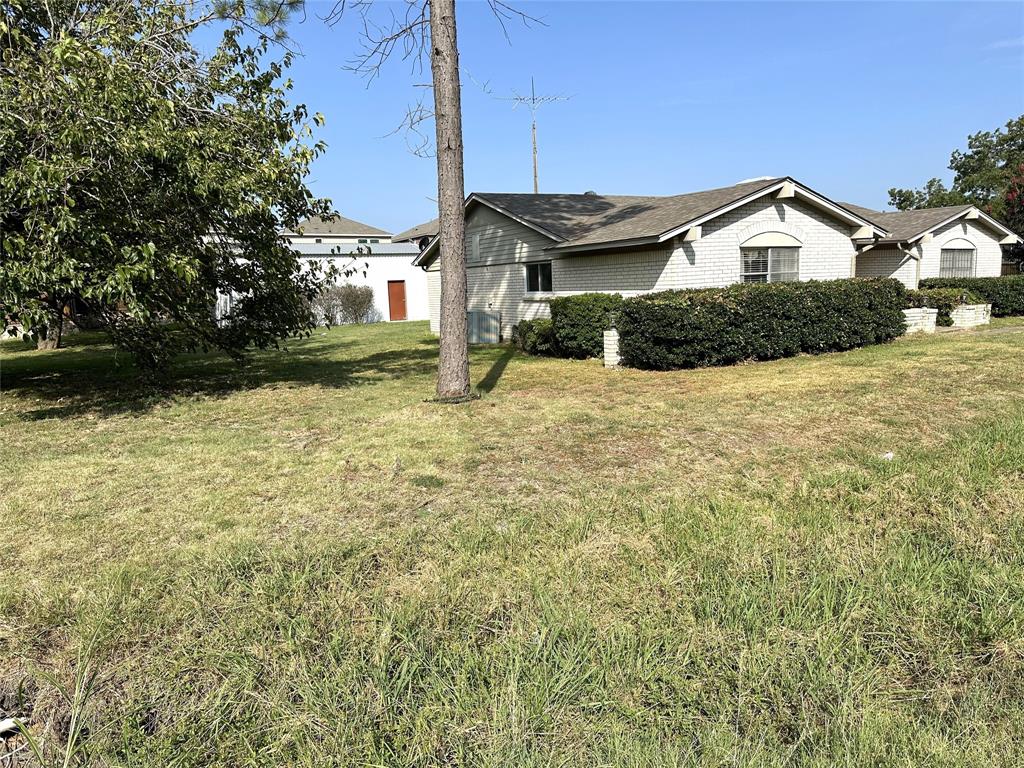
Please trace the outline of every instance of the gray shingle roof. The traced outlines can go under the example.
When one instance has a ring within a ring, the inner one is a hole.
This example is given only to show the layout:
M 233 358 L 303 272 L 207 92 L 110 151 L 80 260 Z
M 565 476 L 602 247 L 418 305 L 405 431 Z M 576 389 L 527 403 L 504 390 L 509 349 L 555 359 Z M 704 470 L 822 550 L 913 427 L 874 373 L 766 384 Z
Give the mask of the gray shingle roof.
M 510 213 L 543 229 L 562 241 L 554 249 L 655 237 L 683 224 L 778 183 L 781 177 L 747 182 L 727 187 L 673 196 L 626 196 L 579 194 L 536 194 L 480 193 L 474 195 Z
M 622 247 L 655 241 L 671 231 L 715 215 L 719 211 L 748 197 L 756 197 L 792 177 L 780 177 L 743 182 L 732 186 L 673 196 L 626 196 L 583 194 L 474 193 L 470 198 L 492 206 L 549 234 L 554 239 L 548 250 L 556 251 L 572 248 L 587 250 L 611 243 Z M 835 203 L 822 199 L 846 211 L 856 220 L 871 224 L 888 235 L 878 240 L 879 244 L 906 242 L 968 211 L 972 206 L 968 205 L 893 212 L 883 212 L 848 203 Z M 435 239 L 416 262 L 427 265 L 436 257 Z
M 948 206 L 904 211 L 882 212 L 842 202 L 843 206 L 876 224 L 881 228 L 889 232 L 888 236 L 879 240 L 880 244 L 887 243 L 904 242 L 926 232 L 945 221 L 968 211 L 972 205 Z
M 438 233 L 439 229 L 438 219 L 436 218 L 426 222 L 422 223 L 395 235 L 392 238 L 393 242 L 403 242 L 415 240 L 425 236 L 432 237 Z
M 320 217 L 311 217 L 301 222 L 299 226 L 303 235 L 343 235 L 376 236 L 390 237 L 390 233 L 372 226 L 347 218 L 336 213 L 332 219 L 325 220 Z

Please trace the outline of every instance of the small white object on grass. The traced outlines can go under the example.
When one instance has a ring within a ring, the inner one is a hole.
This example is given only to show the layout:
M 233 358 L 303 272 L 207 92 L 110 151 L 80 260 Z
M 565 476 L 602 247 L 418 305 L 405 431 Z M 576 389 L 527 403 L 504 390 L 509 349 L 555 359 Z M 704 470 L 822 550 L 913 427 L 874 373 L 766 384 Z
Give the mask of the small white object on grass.
M 892 461 L 895 455 L 893 451 L 889 451 L 881 455 L 881 458 L 887 461 Z
M 7 718 L 5 719 L 0 719 L 0 737 L 19 732 L 19 727 L 20 721 L 16 718 Z

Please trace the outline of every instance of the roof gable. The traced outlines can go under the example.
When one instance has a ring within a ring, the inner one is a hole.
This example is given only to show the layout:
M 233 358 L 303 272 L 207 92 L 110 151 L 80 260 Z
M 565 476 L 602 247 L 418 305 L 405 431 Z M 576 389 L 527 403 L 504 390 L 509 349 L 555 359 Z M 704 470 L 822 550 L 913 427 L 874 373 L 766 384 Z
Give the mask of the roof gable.
M 948 220 L 953 219 L 969 211 L 974 206 L 968 205 L 943 207 L 891 212 L 881 212 L 850 204 L 843 205 L 859 213 L 889 232 L 883 241 L 904 241 L 912 239 L 933 229 Z
M 422 223 L 392 236 L 393 242 L 401 242 L 415 240 L 424 237 L 432 237 L 438 233 L 439 229 L 439 220 L 436 218 L 426 222 Z
M 1017 235 L 994 219 L 970 204 L 898 211 L 881 212 L 859 206 L 843 204 L 848 208 L 859 212 L 887 231 L 888 235 L 879 240 L 878 244 L 889 244 L 913 241 L 976 210 L 976 218 L 983 221 L 990 227 L 1007 236 Z
M 333 235 L 382 236 L 389 237 L 390 233 L 380 229 L 345 217 L 335 213 L 333 217 L 326 219 L 314 216 L 304 220 L 298 224 L 297 230 L 301 230 L 302 235 Z M 298 231 L 285 234 L 298 234 Z

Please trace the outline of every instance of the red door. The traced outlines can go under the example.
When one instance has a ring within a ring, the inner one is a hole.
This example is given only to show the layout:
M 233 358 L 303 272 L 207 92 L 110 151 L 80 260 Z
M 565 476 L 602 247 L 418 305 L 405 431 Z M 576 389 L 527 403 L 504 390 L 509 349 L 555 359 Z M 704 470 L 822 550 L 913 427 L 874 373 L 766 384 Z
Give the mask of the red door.
M 406 306 L 406 300 L 405 281 L 388 281 L 389 317 L 391 321 L 401 321 L 406 320 L 407 315 Z

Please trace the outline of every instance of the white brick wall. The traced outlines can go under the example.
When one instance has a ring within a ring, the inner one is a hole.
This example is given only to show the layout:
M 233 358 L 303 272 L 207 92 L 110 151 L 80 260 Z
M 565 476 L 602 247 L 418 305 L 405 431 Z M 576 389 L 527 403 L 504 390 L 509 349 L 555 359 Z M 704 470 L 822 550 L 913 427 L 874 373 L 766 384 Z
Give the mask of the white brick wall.
M 897 249 L 873 249 L 857 256 L 856 277 L 891 277 L 901 280 L 907 288 L 917 288 L 917 260 L 911 256 Z
M 906 322 L 906 327 L 905 334 L 921 332 L 926 333 L 935 333 L 938 310 L 933 308 L 922 308 L 903 309 Z
M 1000 237 L 974 221 L 961 219 L 935 232 L 930 242 L 916 248 L 922 258 L 921 267 L 921 278 L 939 277 L 940 253 L 946 242 L 956 239 L 965 239 L 974 244 L 976 251 L 975 276 L 980 277 L 1000 276 L 1002 266 L 1002 251 L 998 241 Z
M 685 244 L 673 253 L 674 264 L 666 286 L 673 288 L 691 288 L 728 285 L 739 280 L 740 268 L 740 244 L 753 235 L 768 231 L 780 231 L 795 237 L 802 242 L 800 254 L 800 280 L 825 280 L 852 277 L 855 252 L 848 225 L 797 199 L 778 200 L 763 197 L 704 224 L 701 239 L 692 244 Z
M 952 322 L 954 327 L 967 328 L 988 324 L 991 320 L 991 304 L 976 304 L 974 305 L 962 305 L 955 308 L 951 313 Z

